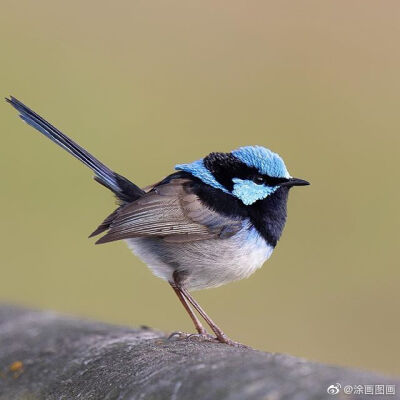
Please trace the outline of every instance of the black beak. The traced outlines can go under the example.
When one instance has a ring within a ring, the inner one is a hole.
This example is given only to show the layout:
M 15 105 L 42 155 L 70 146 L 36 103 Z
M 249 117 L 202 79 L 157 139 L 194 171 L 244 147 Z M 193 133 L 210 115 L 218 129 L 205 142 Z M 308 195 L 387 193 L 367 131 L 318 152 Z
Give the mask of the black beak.
M 291 178 L 286 182 L 285 182 L 279 186 L 304 186 L 309 185 L 311 184 L 307 181 L 302 179 L 296 178 Z

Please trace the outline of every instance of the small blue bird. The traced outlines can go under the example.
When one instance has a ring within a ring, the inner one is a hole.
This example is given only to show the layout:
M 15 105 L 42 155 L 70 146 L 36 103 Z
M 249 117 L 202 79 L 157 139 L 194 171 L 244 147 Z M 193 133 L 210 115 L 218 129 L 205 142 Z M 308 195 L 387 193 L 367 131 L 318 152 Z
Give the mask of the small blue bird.
M 214 152 L 195 162 L 175 165 L 177 171 L 155 184 L 143 189 L 111 170 L 64 134 L 21 102 L 11 96 L 7 101 L 19 112 L 22 119 L 84 163 L 95 173 L 95 180 L 113 192 L 119 201 L 119 207 L 103 221 L 90 237 L 105 233 L 96 243 L 105 243 L 124 239 L 133 252 L 150 268 L 155 275 L 167 281 L 172 287 L 193 321 L 199 337 L 235 345 L 208 316 L 188 291 L 219 286 L 251 275 L 270 257 L 283 231 L 287 214 L 286 208 L 289 190 L 294 186 L 309 185 L 307 181 L 291 177 L 281 157 L 277 154 L 261 146 L 245 146 L 228 153 Z M 214 332 L 216 338 L 209 336 L 192 308 L 193 306 Z

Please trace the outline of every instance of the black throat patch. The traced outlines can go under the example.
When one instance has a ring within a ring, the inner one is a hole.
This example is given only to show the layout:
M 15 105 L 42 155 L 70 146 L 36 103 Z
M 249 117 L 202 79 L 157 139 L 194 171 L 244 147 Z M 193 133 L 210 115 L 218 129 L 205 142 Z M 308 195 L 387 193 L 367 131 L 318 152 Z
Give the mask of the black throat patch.
M 187 190 L 197 195 L 205 206 L 224 215 L 237 219 L 249 220 L 268 244 L 275 247 L 283 231 L 287 216 L 286 207 L 288 197 L 289 187 L 281 187 L 264 200 L 260 200 L 249 206 L 244 205 L 241 200 L 220 190 L 203 183 L 200 179 L 196 178 L 185 172 L 180 172 L 177 174 L 173 174 L 177 177 L 190 177 L 190 182 L 187 187 Z

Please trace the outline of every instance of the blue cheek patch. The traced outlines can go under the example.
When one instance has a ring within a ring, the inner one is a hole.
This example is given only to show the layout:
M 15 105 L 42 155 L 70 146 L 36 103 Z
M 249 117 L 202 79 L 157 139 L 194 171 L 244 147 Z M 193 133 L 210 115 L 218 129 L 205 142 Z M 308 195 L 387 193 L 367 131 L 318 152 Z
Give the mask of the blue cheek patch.
M 275 192 L 278 188 L 278 186 L 274 186 L 272 187 L 264 185 L 259 185 L 249 180 L 243 180 L 238 178 L 234 178 L 233 181 L 234 185 L 232 193 L 235 197 L 239 198 L 245 205 L 250 205 L 257 201 L 265 198 L 269 195 Z
M 216 180 L 209 170 L 205 167 L 202 159 L 188 164 L 179 164 L 175 165 L 175 170 L 181 170 L 187 172 L 200 179 L 204 183 L 213 187 L 221 190 L 226 193 L 229 193 L 227 189 L 218 182 Z

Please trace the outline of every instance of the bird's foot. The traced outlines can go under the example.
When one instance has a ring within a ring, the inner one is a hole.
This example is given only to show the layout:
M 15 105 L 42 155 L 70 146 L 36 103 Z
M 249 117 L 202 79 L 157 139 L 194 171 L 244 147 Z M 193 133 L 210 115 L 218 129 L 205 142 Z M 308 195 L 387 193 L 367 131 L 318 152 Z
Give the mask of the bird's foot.
M 217 340 L 221 343 L 227 344 L 227 345 L 239 348 L 245 348 L 250 349 L 252 348 L 239 342 L 234 341 L 228 338 L 225 338 L 223 341 L 218 339 Z
M 213 342 L 218 343 L 219 341 L 216 337 L 206 332 L 200 333 L 191 333 L 191 334 L 178 331 L 179 332 L 173 332 L 168 338 L 168 340 L 185 340 L 196 341 L 203 342 L 201 341 L 209 342 Z
M 217 337 L 218 342 L 229 345 L 230 346 L 240 348 L 245 348 L 252 349 L 248 346 L 243 344 L 232 340 L 222 333 L 220 333 Z
M 186 338 L 189 334 L 179 331 L 174 331 L 176 332 L 172 332 L 168 337 L 168 340 L 178 340 Z
M 214 342 L 219 342 L 217 338 L 214 336 L 205 332 L 203 333 L 197 333 L 188 335 L 186 339 L 189 340 L 193 340 L 203 342 L 201 341 Z
M 193 333 L 191 334 L 178 331 L 172 333 L 168 338 L 168 340 L 187 340 L 192 341 L 203 342 L 222 343 L 231 346 L 239 348 L 250 348 L 250 347 L 230 339 L 225 335 L 217 337 L 205 332 L 203 333 Z

